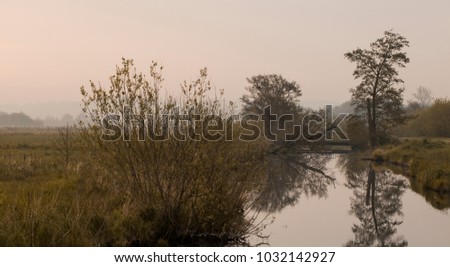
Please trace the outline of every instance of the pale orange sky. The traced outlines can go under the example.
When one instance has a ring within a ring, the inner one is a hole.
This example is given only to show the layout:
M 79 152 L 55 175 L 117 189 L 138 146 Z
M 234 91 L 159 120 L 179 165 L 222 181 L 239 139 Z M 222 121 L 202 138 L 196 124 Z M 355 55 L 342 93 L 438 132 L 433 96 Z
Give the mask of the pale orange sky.
M 181 81 L 195 78 L 200 68 L 208 67 L 212 82 L 218 88 L 225 88 L 227 99 L 236 100 L 243 94 L 246 83 L 245 78 L 252 75 L 275 73 L 298 82 L 303 90 L 302 102 L 311 106 L 327 103 L 340 103 L 350 98 L 349 89 L 357 84 L 352 75 L 354 65 L 345 60 L 343 54 L 358 47 L 367 48 L 369 43 L 382 36 L 384 31 L 391 29 L 405 36 L 411 42 L 408 51 L 411 63 L 399 73 L 405 81 L 406 99 L 410 98 L 414 90 L 421 85 L 431 88 L 435 97 L 449 96 L 450 44 L 450 1 L 389 1 L 385 0 L 371 1 L 352 0 L 342 1 L 169 1 L 14 1 L 0 0 L 0 104 L 75 101 L 80 101 L 79 87 L 91 79 L 107 85 L 107 80 L 123 57 L 134 59 L 139 70 L 147 72 L 152 59 L 165 65 L 165 87 L 170 91 L 177 91 Z

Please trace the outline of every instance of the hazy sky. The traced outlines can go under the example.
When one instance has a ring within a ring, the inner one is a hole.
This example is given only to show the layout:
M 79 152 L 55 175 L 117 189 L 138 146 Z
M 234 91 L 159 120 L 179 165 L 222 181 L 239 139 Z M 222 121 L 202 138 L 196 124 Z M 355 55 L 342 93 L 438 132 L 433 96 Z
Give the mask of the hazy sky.
M 405 82 L 407 100 L 418 86 L 422 85 L 430 88 L 437 97 L 450 96 L 450 1 L 395 1 L 389 0 L 366 1 L 358 0 L 336 1 L 222 1 L 110 1 L 14 1 L 0 0 L 0 104 L 18 104 L 44 102 L 80 101 L 79 86 L 88 84 L 89 79 L 107 84 L 107 78 L 114 73 L 115 65 L 120 64 L 122 57 L 134 59 L 138 68 L 146 73 L 152 59 L 165 65 L 165 87 L 170 91 L 178 91 L 180 81 L 196 78 L 199 68 L 208 67 L 212 82 L 218 88 L 225 88 L 227 99 L 236 100 L 243 94 L 246 83 L 245 78 L 252 75 L 276 73 L 299 83 L 303 91 L 302 102 L 312 106 L 322 103 L 339 103 L 351 98 L 348 89 L 358 84 L 352 77 L 354 65 L 345 60 L 343 54 L 358 47 L 366 48 L 373 41 L 382 36 L 384 31 L 391 29 L 405 36 L 411 42 L 408 51 L 411 63 L 399 73 Z

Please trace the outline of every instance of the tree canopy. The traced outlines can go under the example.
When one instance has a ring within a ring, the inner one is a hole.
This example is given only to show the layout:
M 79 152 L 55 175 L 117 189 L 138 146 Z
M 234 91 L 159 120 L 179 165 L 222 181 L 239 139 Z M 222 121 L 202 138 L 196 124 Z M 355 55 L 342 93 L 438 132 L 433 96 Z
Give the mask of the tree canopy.
M 284 113 L 295 113 L 299 111 L 299 97 L 302 95 L 300 87 L 295 81 L 289 81 L 280 75 L 272 74 L 268 75 L 258 75 L 247 78 L 249 85 L 245 88 L 248 93 L 241 97 L 241 101 L 243 102 L 243 111 L 249 113 L 262 114 L 265 107 L 270 105 L 273 113 L 280 115 Z

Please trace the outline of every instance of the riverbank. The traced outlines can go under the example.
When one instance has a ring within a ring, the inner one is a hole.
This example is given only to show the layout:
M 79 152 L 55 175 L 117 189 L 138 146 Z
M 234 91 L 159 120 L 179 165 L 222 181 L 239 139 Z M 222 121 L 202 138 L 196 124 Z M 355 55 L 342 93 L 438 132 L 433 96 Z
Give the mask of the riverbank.
M 375 150 L 372 154 L 372 158 L 376 160 L 399 166 L 404 167 L 407 175 L 414 179 L 424 190 L 430 190 L 442 193 L 450 193 L 450 142 L 445 140 L 416 139 L 404 139 L 401 143 L 388 145 L 383 146 Z

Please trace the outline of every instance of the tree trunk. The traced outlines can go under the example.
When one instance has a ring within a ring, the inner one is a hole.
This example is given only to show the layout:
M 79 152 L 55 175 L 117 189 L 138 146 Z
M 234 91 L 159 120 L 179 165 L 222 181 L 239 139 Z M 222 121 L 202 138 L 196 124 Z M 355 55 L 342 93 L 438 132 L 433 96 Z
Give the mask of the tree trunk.
M 375 121 L 375 116 L 373 106 L 373 102 L 369 99 L 371 98 L 367 98 L 367 116 L 369 135 L 369 145 L 371 150 L 374 150 L 376 146 L 377 137 Z

